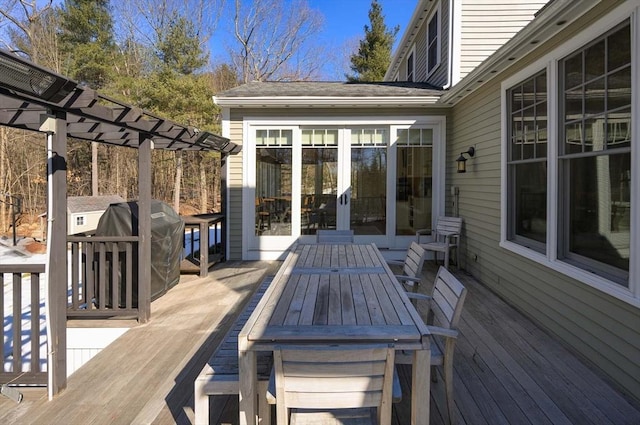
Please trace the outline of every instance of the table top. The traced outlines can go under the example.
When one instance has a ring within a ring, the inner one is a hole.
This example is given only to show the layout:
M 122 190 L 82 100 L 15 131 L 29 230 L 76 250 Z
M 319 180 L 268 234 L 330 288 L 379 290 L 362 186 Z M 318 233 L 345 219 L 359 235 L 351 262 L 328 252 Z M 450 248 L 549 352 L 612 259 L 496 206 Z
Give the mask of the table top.
M 374 244 L 301 244 L 293 247 L 264 296 L 240 334 L 253 344 L 272 345 L 280 342 L 295 343 L 312 343 L 385 342 L 394 343 L 398 349 L 409 348 L 417 349 L 428 345 L 429 331 Z

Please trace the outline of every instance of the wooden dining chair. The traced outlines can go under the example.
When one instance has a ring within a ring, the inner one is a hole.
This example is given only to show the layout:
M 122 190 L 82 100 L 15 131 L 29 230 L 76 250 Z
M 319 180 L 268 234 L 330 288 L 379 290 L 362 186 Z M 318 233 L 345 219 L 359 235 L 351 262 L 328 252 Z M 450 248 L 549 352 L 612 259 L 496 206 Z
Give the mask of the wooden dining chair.
M 450 425 L 452 423 L 454 403 L 453 390 L 453 357 L 458 333 L 457 329 L 467 291 L 460 281 L 445 268 L 441 266 L 438 270 L 434 283 L 431 295 L 419 294 L 410 294 L 411 298 L 424 300 L 428 302 L 427 321 L 429 330 L 431 334 L 431 367 L 442 366 L 445 386 L 446 401 Z M 412 352 L 403 351 L 396 354 L 396 364 L 412 364 Z M 437 376 L 434 369 L 431 376 L 433 381 L 437 383 Z
M 425 250 L 434 252 L 434 258 L 437 263 L 438 252 L 444 252 L 444 265 L 448 270 L 449 264 L 450 252 L 453 250 L 455 254 L 456 267 L 460 269 L 458 250 L 459 252 L 459 243 L 462 226 L 462 218 L 458 217 L 450 217 L 442 216 L 437 219 L 435 229 L 431 230 L 427 229 L 416 230 L 416 235 L 417 241 Z M 431 235 L 432 240 L 423 242 L 422 241 L 425 235 Z
M 393 345 L 379 344 L 375 345 L 316 345 L 287 347 L 287 346 L 276 347 L 274 351 L 274 365 L 267 398 L 268 402 L 276 404 L 277 425 L 293 425 L 325 423 L 348 424 L 372 424 L 389 425 L 391 421 L 392 402 L 394 398 L 394 390 L 399 391 L 399 380 L 394 386 L 394 362 L 395 350 Z
M 387 263 L 392 266 L 402 267 L 402 274 L 395 275 L 397 279 L 406 288 L 412 288 L 413 292 L 416 292 L 421 281 L 426 251 L 417 242 L 412 242 L 407 251 L 404 261 L 388 260 Z
M 333 230 L 319 229 L 316 233 L 316 243 L 353 243 L 354 239 L 354 234 L 353 230 Z

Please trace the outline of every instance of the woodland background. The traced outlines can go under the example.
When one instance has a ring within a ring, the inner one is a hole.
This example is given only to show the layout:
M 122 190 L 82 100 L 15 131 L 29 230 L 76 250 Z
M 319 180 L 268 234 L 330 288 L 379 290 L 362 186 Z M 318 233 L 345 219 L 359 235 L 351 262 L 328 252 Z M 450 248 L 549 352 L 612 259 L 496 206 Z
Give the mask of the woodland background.
M 371 26 L 365 26 L 363 40 L 346 40 L 343 46 L 321 46 L 314 41 L 325 20 L 320 12 L 309 7 L 304 0 L 71 0 L 0 0 L 0 46 L 110 96 L 181 123 L 220 134 L 220 110 L 212 101 L 212 95 L 249 81 L 352 80 L 381 80 L 390 60 L 391 50 L 398 29 L 387 30 L 380 6 L 373 0 L 369 14 Z M 25 228 L 34 227 L 37 215 L 46 211 L 47 194 L 45 138 L 43 134 L 0 127 L 0 234 L 10 232 L 12 204 L 20 199 L 22 213 L 19 221 Z M 152 151 L 152 197 L 169 203 L 182 214 L 220 211 L 220 158 L 218 153 Z M 68 147 L 68 195 L 77 196 L 117 194 L 128 200 L 137 194 L 137 150 L 69 139 Z M 233 34 L 232 41 L 223 47 L 225 54 L 212 59 L 210 47 L 221 31 Z

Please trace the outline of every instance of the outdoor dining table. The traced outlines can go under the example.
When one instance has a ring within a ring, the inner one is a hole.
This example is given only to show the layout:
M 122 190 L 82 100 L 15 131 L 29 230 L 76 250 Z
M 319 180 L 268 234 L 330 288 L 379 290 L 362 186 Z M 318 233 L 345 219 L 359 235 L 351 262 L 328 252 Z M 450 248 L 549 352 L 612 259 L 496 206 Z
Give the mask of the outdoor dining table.
M 258 351 L 272 351 L 275 346 L 310 344 L 360 344 L 383 343 L 394 344 L 395 350 L 412 350 L 413 356 L 411 403 L 411 424 L 429 424 L 430 358 L 430 335 L 429 330 L 374 244 L 297 244 L 290 251 L 261 300 L 238 336 L 239 360 L 239 405 L 241 425 L 252 425 L 256 424 L 257 398 L 257 375 L 256 356 Z

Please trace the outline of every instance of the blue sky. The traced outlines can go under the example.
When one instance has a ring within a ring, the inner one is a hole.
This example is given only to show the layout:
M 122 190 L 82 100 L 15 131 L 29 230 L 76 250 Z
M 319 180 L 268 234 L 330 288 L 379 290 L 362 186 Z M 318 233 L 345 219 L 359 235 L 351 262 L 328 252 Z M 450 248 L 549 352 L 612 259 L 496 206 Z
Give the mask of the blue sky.
M 364 35 L 364 26 L 369 24 L 368 14 L 371 4 L 371 0 L 307 0 L 310 6 L 321 11 L 325 17 L 325 26 L 323 34 L 327 41 L 339 43 L 351 38 L 361 39 Z M 418 0 L 379 0 L 386 24 L 390 29 L 399 24 L 400 28 L 396 41 L 402 36 Z
M 345 73 L 349 72 L 349 53 L 347 46 L 357 47 L 357 42 L 364 37 L 364 26 L 369 24 L 368 12 L 371 6 L 371 0 L 306 0 L 310 7 L 320 11 L 325 19 L 321 32 L 315 42 L 321 46 L 328 48 L 330 52 L 322 72 L 321 79 L 336 80 L 341 81 L 345 79 Z M 387 27 L 392 28 L 398 25 L 400 29 L 396 38 L 396 44 L 402 35 L 419 0 L 379 0 Z M 233 37 L 228 26 L 221 23 L 210 44 L 212 58 L 214 63 L 227 60 L 225 44 Z M 232 1 L 226 0 L 228 8 L 232 6 Z

